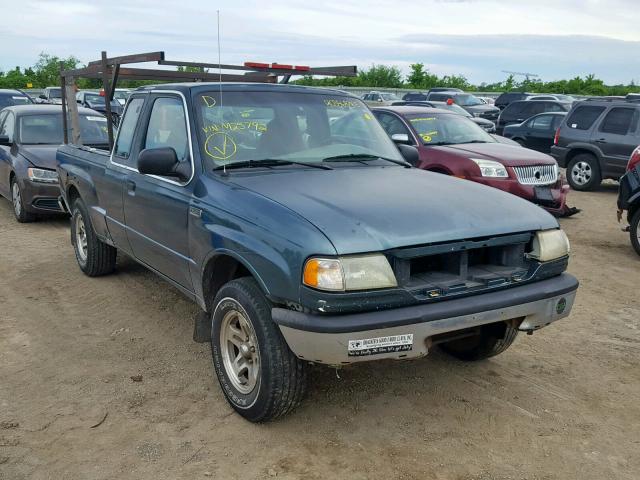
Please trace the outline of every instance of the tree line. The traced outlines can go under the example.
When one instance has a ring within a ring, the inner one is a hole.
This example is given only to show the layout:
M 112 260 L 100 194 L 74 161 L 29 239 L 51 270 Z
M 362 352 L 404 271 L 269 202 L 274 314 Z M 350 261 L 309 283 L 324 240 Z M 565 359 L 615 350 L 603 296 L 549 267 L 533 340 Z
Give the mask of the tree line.
M 471 84 L 464 75 L 449 75 L 439 76 L 429 71 L 423 63 L 410 64 L 410 73 L 404 76 L 398 66 L 372 65 L 368 68 L 360 69 L 356 77 L 341 77 L 315 78 L 308 76 L 295 81 L 296 84 L 319 86 L 339 86 L 373 88 L 407 88 L 419 90 L 427 90 L 433 87 L 444 87 L 459 88 L 466 91 L 499 92 L 508 91 L 527 91 L 535 93 L 560 93 L 582 95 L 625 95 L 629 93 L 640 93 L 640 87 L 632 81 L 628 84 L 607 85 L 592 74 L 567 80 L 545 81 L 538 79 L 527 79 L 519 80 L 510 74 L 504 81 L 492 83 Z M 41 88 L 59 85 L 60 61 L 66 69 L 80 68 L 84 66 L 75 56 L 62 58 L 42 52 L 33 66 L 24 68 L 17 67 L 5 72 L 0 71 L 0 88 Z M 78 88 L 98 88 L 102 86 L 100 80 L 78 78 Z M 154 81 L 136 81 L 126 80 L 117 82 L 119 87 L 132 88 L 146 84 L 159 83 Z M 189 72 L 194 67 L 185 67 Z

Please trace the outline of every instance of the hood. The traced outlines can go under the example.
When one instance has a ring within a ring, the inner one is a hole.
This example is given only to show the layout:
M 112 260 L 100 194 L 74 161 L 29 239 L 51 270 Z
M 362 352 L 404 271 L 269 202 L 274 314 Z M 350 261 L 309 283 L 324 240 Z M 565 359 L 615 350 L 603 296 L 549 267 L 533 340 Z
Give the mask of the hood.
M 464 106 L 462 107 L 464 108 L 471 113 L 491 113 L 496 112 L 496 113 L 500 111 L 500 109 L 492 105 L 484 104 L 480 104 L 482 105 Z
M 457 155 L 464 158 L 477 158 L 497 161 L 506 166 L 525 166 L 555 164 L 556 162 L 553 158 L 548 155 L 516 145 L 501 143 L 479 143 L 475 144 L 465 144 L 431 147 L 449 154 Z
M 494 126 L 495 126 L 494 122 L 490 121 L 490 120 L 479 117 L 469 117 L 469 119 L 479 125 Z
M 229 181 L 281 204 L 309 221 L 325 234 L 340 254 L 382 251 L 394 248 L 558 227 L 557 221 L 547 212 L 527 201 L 499 190 L 476 183 L 421 170 L 398 167 L 337 167 L 333 170 L 281 169 L 265 172 L 233 172 Z
M 35 167 L 47 169 L 57 169 L 56 152 L 59 146 L 60 145 L 20 145 L 19 149 L 19 153 L 24 157 Z

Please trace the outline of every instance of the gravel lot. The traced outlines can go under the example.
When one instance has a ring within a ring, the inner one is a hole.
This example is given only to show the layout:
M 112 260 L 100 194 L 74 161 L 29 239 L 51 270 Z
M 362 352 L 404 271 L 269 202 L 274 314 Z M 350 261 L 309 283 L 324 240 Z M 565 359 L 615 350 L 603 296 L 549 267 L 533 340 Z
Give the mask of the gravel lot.
M 150 479 L 205 478 L 233 479 L 276 478 L 295 479 L 370 478 L 483 480 L 524 479 L 637 480 L 640 476 L 640 262 L 615 219 L 616 186 L 610 183 L 595 193 L 571 193 L 570 201 L 584 212 L 562 222 L 572 242 L 573 252 L 570 270 L 582 283 L 572 316 L 531 336 L 522 335 L 504 355 L 474 365 L 457 362 L 437 352 L 419 361 L 366 364 L 340 371 L 316 368 L 309 397 L 295 414 L 269 425 L 252 425 L 233 413 L 223 397 L 212 370 L 209 346 L 191 341 L 195 306 L 166 284 L 130 260 L 121 257 L 116 275 L 97 279 L 85 278 L 78 268 L 69 242 L 68 221 L 61 219 L 20 226 L 13 220 L 9 203 L 0 199 L 0 480 L 41 479 Z

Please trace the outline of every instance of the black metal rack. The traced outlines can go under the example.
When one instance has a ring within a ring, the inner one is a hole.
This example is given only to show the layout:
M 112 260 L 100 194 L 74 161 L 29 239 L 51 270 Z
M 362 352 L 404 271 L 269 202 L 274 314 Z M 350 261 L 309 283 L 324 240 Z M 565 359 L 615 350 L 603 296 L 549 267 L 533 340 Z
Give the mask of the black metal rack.
M 76 78 L 102 79 L 107 117 L 112 118 L 111 104 L 118 80 L 149 80 L 163 82 L 247 82 L 270 83 L 287 83 L 293 75 L 306 76 L 312 75 L 353 77 L 357 75 L 357 66 L 349 66 L 313 67 L 272 63 L 245 62 L 244 65 L 236 65 L 166 60 L 164 51 L 135 54 L 108 58 L 106 51 L 102 51 L 100 60 L 90 61 L 85 68 L 65 70 L 62 63 L 60 74 L 62 93 L 62 100 L 64 139 L 65 144 L 69 142 L 68 133 L 67 116 L 69 111 L 75 137 L 73 143 L 79 143 L 77 105 L 75 101 L 68 101 L 67 94 L 74 91 Z M 202 71 L 179 71 L 163 69 L 154 69 L 122 67 L 122 65 L 143 63 L 156 62 L 159 66 L 196 67 Z M 112 122 L 108 120 L 109 147 L 113 147 L 114 139 Z M 221 70 L 244 71 L 244 74 L 221 73 Z M 219 71 L 215 73 L 205 72 L 209 68 L 214 68 Z

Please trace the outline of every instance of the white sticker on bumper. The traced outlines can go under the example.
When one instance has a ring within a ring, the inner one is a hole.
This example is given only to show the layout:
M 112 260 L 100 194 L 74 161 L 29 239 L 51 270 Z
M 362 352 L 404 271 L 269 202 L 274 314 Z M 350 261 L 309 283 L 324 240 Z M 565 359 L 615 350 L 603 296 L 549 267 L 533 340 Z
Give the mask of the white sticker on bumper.
M 413 350 L 413 334 L 403 334 L 398 335 L 356 340 L 349 340 L 348 345 L 348 356 L 363 356 Z

